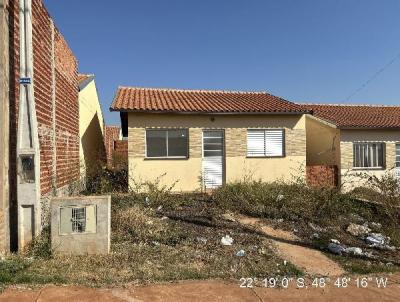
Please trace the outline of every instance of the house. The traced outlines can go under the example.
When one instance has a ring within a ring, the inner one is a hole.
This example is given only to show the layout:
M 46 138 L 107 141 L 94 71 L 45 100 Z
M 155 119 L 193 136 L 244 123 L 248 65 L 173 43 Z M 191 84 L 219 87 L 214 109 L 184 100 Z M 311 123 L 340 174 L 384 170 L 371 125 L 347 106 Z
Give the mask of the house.
M 172 186 L 174 191 L 190 191 L 213 188 L 225 183 L 246 178 L 259 179 L 266 181 L 273 181 L 278 179 L 289 180 L 295 175 L 305 178 L 306 150 L 306 114 L 310 113 L 309 109 L 264 92 L 211 91 L 197 90 L 157 89 L 128 87 L 119 87 L 112 104 L 110 111 L 120 111 L 123 135 L 128 138 L 129 176 L 131 182 L 139 183 L 159 181 L 161 185 Z
M 104 122 L 103 115 L 100 103 L 95 80 L 95 76 L 91 74 L 78 74 L 79 96 L 79 121 L 80 143 L 80 170 L 81 178 L 85 178 L 86 174 L 92 170 L 95 170 L 102 166 L 103 162 L 105 162 L 106 154 L 104 140 Z
M 2 139 L 0 143 L 0 178 L 2 184 L 0 188 L 0 254 L 23 247 L 35 236 L 39 233 L 42 227 L 42 207 L 47 205 L 50 197 L 68 193 L 79 178 L 79 114 L 77 60 L 60 32 L 49 15 L 42 0 L 23 1 L 11 0 L 0 0 L 0 131 Z
M 394 172 L 399 176 L 400 160 L 400 106 L 349 105 L 329 105 L 307 104 L 303 107 L 312 110 L 313 115 L 308 115 L 306 119 L 307 143 L 307 166 L 322 165 L 333 165 L 338 167 L 339 180 L 345 190 L 365 184 L 369 176 L 375 176 L 379 177 L 386 173 Z

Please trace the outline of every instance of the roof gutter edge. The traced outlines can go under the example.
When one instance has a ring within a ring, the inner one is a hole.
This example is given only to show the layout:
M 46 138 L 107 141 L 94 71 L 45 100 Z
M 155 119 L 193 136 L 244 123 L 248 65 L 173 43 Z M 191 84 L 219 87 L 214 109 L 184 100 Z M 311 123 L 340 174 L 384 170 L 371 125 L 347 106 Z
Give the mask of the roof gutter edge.
M 185 112 L 179 111 L 173 111 L 169 110 L 161 111 L 139 110 L 115 109 L 111 107 L 110 106 L 110 111 L 113 112 L 119 112 L 136 113 L 159 114 L 167 114 L 190 115 L 297 115 L 310 114 L 313 112 L 307 111 L 291 111 L 271 112 L 203 112 L 189 111 Z

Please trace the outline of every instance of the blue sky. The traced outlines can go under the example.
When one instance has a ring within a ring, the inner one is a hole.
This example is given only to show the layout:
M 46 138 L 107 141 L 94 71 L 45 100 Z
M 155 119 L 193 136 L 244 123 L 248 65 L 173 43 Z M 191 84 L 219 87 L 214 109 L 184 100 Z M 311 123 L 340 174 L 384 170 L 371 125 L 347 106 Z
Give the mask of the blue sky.
M 302 102 L 341 103 L 400 52 L 400 0 L 301 0 L 147 0 L 121 0 L 109 1 L 79 0 L 55 1 L 45 0 L 47 8 L 78 59 L 80 72 L 95 74 L 105 117 L 108 124 L 119 124 L 119 114 L 108 112 L 115 90 L 119 85 L 130 86 L 199 89 L 249 90 L 264 90 L 292 101 Z M 352 103 L 400 104 L 400 57 L 348 101 Z

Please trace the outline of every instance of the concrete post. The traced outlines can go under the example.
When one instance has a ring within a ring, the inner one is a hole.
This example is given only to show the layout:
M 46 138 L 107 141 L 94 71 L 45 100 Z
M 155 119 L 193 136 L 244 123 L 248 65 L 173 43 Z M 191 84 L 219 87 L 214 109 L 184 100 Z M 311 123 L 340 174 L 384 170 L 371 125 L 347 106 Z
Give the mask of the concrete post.
M 8 4 L 8 0 L 0 0 L 0 139 L 0 219 L 0 255 L 7 253 L 10 249 L 9 228 L 9 138 L 9 58 L 9 31 L 8 14 L 6 7 Z

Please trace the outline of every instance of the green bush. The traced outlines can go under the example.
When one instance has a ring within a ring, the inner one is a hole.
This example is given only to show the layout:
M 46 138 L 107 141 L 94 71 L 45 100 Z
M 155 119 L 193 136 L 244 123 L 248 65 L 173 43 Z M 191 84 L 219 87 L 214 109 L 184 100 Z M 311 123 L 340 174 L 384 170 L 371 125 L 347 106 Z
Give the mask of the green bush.
M 258 217 L 279 218 L 294 220 L 305 219 L 308 221 L 330 221 L 335 219 L 340 215 L 347 214 L 351 212 L 357 213 L 360 210 L 358 205 L 354 203 L 350 195 L 341 193 L 337 189 L 329 188 L 311 188 L 301 183 L 286 183 L 282 182 L 266 183 L 259 181 L 246 181 L 227 184 L 219 188 L 213 193 L 213 197 L 216 203 L 221 207 L 227 210 L 237 211 L 244 214 Z

